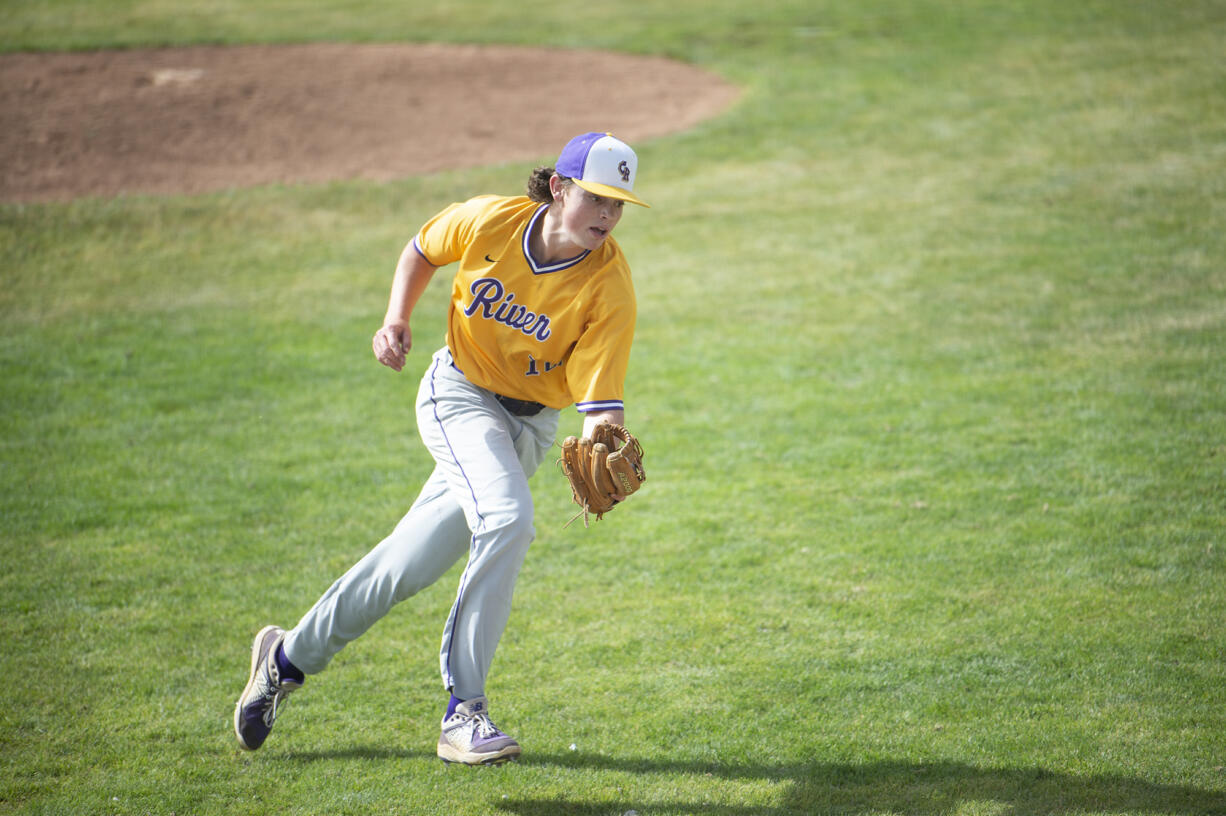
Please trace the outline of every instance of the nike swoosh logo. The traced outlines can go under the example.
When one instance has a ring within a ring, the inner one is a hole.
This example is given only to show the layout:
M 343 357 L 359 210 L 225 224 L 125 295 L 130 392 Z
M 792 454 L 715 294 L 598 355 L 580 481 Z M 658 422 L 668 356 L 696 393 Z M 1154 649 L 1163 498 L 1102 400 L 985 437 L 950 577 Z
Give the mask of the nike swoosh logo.
M 496 260 L 492 258 L 487 254 L 486 253 L 485 258 L 486 262 L 494 263 L 497 261 Z

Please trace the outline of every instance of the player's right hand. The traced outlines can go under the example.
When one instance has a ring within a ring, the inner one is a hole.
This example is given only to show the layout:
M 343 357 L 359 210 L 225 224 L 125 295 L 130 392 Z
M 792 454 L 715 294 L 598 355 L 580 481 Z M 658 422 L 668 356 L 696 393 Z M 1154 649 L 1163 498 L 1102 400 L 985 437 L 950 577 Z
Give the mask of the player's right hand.
M 411 347 L 411 335 L 408 325 L 394 323 L 384 326 L 375 333 L 372 342 L 373 351 L 376 358 L 380 363 L 398 372 L 402 370 L 406 359 L 406 354 Z

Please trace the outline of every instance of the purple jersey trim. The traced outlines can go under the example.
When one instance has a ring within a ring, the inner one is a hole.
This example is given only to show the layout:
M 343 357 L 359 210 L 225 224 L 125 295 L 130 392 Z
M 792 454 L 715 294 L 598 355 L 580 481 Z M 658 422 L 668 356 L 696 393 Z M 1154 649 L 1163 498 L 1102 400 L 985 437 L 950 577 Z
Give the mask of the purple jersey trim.
M 429 264 L 437 268 L 439 264 L 434 263 L 425 253 L 420 246 L 418 242 L 418 237 L 414 236 L 411 241 L 412 246 L 419 256 Z
M 588 413 L 606 411 L 620 411 L 624 410 L 624 402 L 621 400 L 605 400 L 603 401 L 589 401 L 576 403 L 576 410 L 581 413 Z
M 585 250 L 578 256 L 549 265 L 539 265 L 530 252 L 530 236 L 534 227 L 548 208 L 548 204 L 542 204 L 534 214 L 525 228 L 522 237 L 522 248 L 523 254 L 534 275 L 540 275 L 564 270 L 576 265 L 588 257 L 590 250 Z

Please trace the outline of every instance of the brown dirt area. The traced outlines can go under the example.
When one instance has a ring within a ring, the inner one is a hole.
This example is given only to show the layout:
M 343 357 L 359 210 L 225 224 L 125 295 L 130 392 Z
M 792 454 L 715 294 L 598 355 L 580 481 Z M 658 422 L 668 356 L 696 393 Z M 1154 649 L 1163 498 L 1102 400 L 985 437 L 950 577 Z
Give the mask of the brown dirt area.
M 733 85 L 703 70 L 663 58 L 588 51 L 484 46 L 314 44 L 310 45 L 213 47 L 69 53 L 0 55 L 0 201 L 52 201 L 84 196 L 195 193 L 273 183 L 319 183 L 348 179 L 386 181 L 430 172 L 516 160 L 549 160 L 572 135 L 591 130 L 611 131 L 631 144 L 688 128 L 724 110 L 739 94 Z

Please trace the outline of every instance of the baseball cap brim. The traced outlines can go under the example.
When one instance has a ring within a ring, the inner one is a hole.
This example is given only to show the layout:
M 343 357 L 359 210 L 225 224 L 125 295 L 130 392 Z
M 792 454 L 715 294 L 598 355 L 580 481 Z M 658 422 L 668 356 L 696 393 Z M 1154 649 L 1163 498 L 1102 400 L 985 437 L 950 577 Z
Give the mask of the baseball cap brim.
M 632 193 L 624 189 L 599 183 L 573 178 L 572 180 L 575 184 L 588 192 L 605 197 L 612 198 L 632 203 L 649 209 L 651 207 Z

